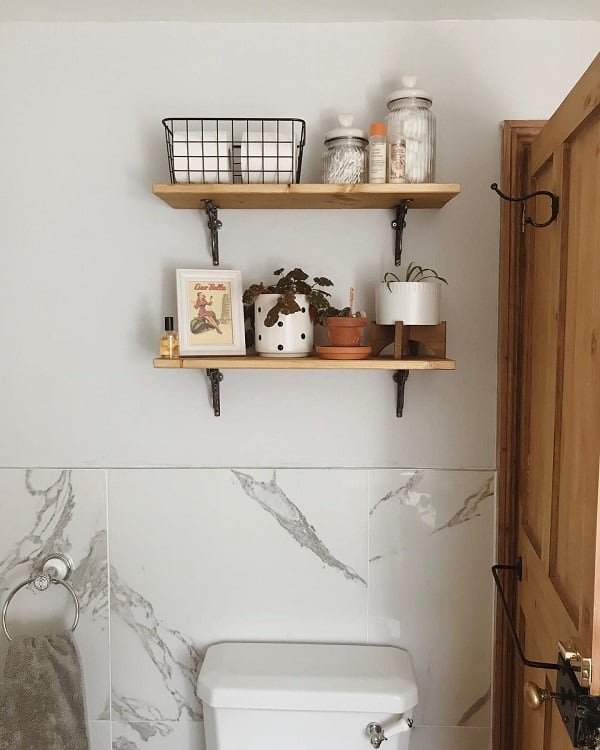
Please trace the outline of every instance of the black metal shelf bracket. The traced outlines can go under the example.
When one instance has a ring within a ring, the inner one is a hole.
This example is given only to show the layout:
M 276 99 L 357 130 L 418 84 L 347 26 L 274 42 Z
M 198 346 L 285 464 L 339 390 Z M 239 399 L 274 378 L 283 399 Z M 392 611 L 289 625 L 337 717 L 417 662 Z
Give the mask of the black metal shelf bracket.
M 395 242 L 395 265 L 399 266 L 401 263 L 403 236 L 403 231 L 406 226 L 406 217 L 408 209 L 412 199 L 406 199 L 401 201 L 399 205 L 395 207 L 396 216 L 391 225 L 396 233 Z
M 207 216 L 207 224 L 210 232 L 212 260 L 213 266 L 219 266 L 219 251 L 218 232 L 222 225 L 222 221 L 218 219 L 218 208 L 210 199 L 203 199 Z
M 393 374 L 393 378 L 397 385 L 397 392 L 396 415 L 399 418 L 403 416 L 405 389 L 405 385 L 409 374 L 409 370 L 398 370 Z
M 526 666 L 539 669 L 552 670 L 560 671 L 561 667 L 557 664 L 535 661 L 526 658 L 517 633 L 510 610 L 498 573 L 499 570 L 511 570 L 516 574 L 518 581 L 522 581 L 522 558 L 518 557 L 516 563 L 512 565 L 506 564 L 499 564 L 492 566 L 492 573 L 501 601 L 506 617 L 511 637 L 522 663 Z
M 223 379 L 223 373 L 218 369 L 211 368 L 206 370 L 206 373 L 211 382 L 211 387 L 212 403 L 214 415 L 217 417 L 221 415 L 220 408 L 220 383 Z
M 551 200 L 551 217 L 546 222 L 540 223 L 535 222 L 531 217 L 523 218 L 523 223 L 532 225 L 533 227 L 540 228 L 548 226 L 557 219 L 559 211 L 559 196 L 549 191 L 543 190 L 537 191 L 522 197 L 512 197 L 505 194 L 501 191 L 495 182 L 489 187 L 498 194 L 501 198 L 510 202 L 518 202 L 523 204 L 523 217 L 524 215 L 524 202 L 539 195 L 543 195 L 548 196 Z

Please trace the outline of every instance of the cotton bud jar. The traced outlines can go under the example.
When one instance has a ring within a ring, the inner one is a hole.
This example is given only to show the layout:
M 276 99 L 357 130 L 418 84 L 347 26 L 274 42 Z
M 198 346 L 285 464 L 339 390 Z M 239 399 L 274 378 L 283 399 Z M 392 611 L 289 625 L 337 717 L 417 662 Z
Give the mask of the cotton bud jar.
M 435 164 L 435 149 L 436 139 L 434 114 L 431 110 L 432 99 L 429 93 L 417 87 L 417 76 L 402 76 L 401 81 L 403 88 L 391 93 L 387 98 L 388 113 L 386 120 L 388 135 L 388 149 L 393 146 L 398 157 L 396 166 L 388 154 L 388 181 L 393 182 L 422 183 L 434 182 Z M 404 166 L 401 162 L 400 156 L 404 156 Z M 403 168 L 404 175 L 400 175 Z M 393 145 L 390 139 L 394 140 Z
M 366 172 L 366 149 L 368 141 L 363 130 L 352 128 L 353 120 L 353 115 L 348 114 L 338 116 L 339 127 L 327 132 L 324 141 L 326 149 L 323 155 L 323 182 L 327 184 L 353 184 L 365 182 Z

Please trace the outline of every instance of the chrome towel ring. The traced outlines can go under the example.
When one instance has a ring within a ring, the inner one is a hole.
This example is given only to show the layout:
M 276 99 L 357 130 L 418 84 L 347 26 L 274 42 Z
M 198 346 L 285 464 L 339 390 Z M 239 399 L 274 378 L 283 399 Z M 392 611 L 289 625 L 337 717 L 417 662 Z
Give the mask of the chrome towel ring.
M 80 610 L 79 598 L 70 583 L 65 580 L 70 577 L 73 570 L 73 564 L 70 558 L 60 553 L 55 553 L 44 560 L 42 566 L 42 572 L 17 585 L 9 594 L 2 609 L 2 628 L 6 637 L 9 641 L 13 640 L 8 629 L 6 619 L 9 606 L 15 595 L 22 589 L 32 584 L 39 591 L 47 590 L 51 584 L 63 586 L 70 594 L 73 600 L 75 611 L 73 622 L 71 626 L 71 631 L 75 630 L 79 622 Z

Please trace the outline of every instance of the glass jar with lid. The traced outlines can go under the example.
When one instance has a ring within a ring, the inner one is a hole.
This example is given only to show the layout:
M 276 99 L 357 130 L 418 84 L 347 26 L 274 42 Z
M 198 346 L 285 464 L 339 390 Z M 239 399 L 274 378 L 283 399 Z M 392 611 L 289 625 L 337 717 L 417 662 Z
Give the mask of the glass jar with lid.
M 324 141 L 326 148 L 322 158 L 323 176 L 323 182 L 327 184 L 352 184 L 365 182 L 366 176 L 366 149 L 368 141 L 363 130 L 352 128 L 353 120 L 353 115 L 345 114 L 338 117 L 339 127 L 327 132 Z
M 402 76 L 401 81 L 403 88 L 393 92 L 387 98 L 387 105 L 389 112 L 386 118 L 388 147 L 388 182 L 426 183 L 434 182 L 436 137 L 435 126 L 435 116 L 431 110 L 432 98 L 426 91 L 417 88 L 417 76 Z

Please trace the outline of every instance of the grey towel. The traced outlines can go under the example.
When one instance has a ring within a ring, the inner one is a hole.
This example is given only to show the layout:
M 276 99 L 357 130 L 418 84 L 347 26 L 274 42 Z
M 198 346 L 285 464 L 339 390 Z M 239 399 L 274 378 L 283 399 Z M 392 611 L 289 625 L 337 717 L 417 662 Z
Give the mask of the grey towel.
M 3 679 L 0 683 L 0 750 L 89 750 L 84 704 L 81 668 L 78 652 L 69 632 L 54 635 L 16 639 L 10 643 Z

